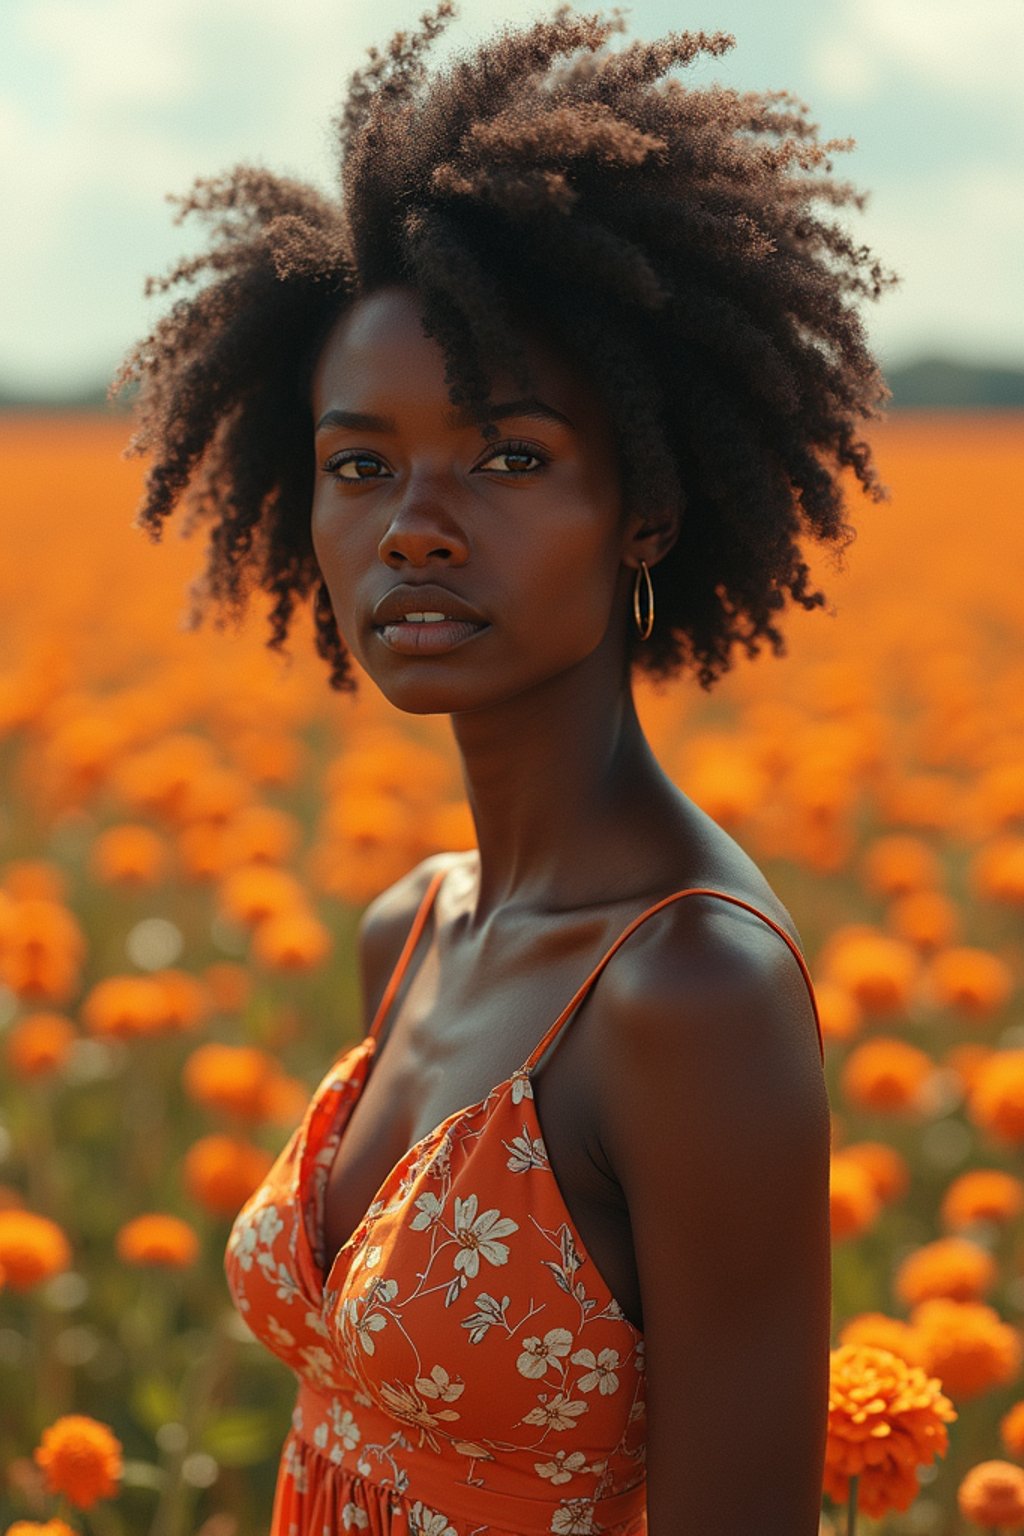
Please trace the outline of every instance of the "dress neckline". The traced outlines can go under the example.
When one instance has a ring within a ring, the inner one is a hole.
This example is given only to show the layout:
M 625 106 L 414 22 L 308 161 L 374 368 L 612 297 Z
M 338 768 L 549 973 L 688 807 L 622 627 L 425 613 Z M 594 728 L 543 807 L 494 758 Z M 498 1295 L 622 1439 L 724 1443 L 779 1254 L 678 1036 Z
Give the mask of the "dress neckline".
M 304 1220 L 301 1225 L 313 1270 L 324 1296 L 333 1288 L 331 1283 L 340 1262 L 366 1228 L 394 1176 L 436 1139 L 450 1132 L 457 1124 L 482 1110 L 522 1077 L 527 1080 L 534 1130 L 544 1149 L 549 1172 L 554 1180 L 542 1129 L 534 1107 L 531 1073 L 556 1042 L 597 978 L 622 944 L 651 916 L 686 895 L 699 894 L 715 896 L 740 906 L 759 917 L 782 937 L 799 964 L 812 1001 L 821 1059 L 824 1064 L 824 1040 L 812 979 L 800 950 L 783 928 L 753 904 L 716 888 L 690 887 L 678 890 L 648 906 L 624 928 L 595 965 L 523 1063 L 474 1102 L 455 1111 L 407 1148 L 385 1177 L 355 1228 L 325 1267 L 316 1263 L 314 1245 Z M 428 885 L 366 1036 L 337 1059 L 334 1072 L 358 1055 L 360 1078 L 356 1094 L 347 1100 L 326 1133 L 329 1138 L 339 1133 L 333 1156 L 337 1156 L 349 1119 L 363 1093 L 373 1057 L 378 1055 L 380 1031 L 431 912 L 438 891 L 448 872 L 447 868 L 435 872 Z M 581 1253 L 586 1254 L 596 1274 L 600 1273 L 581 1240 L 556 1181 L 565 1220 Z M 615 1299 L 605 1283 L 610 1299 Z

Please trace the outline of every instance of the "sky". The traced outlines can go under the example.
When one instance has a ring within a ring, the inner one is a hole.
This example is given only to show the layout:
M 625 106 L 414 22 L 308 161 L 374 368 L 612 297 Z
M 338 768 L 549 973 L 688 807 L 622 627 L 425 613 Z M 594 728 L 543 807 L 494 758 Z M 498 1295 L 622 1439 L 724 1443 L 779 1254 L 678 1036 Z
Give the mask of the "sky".
M 201 237 L 175 225 L 165 195 L 245 161 L 335 189 L 330 122 L 368 45 L 384 46 L 394 31 L 416 23 L 423 0 L 0 0 L 0 389 L 59 395 L 108 378 L 131 343 L 150 328 L 166 299 L 143 299 L 143 280 L 198 246 Z M 678 77 L 755 89 L 789 89 L 808 102 L 825 135 L 856 139 L 857 149 L 836 159 L 836 171 L 870 193 L 866 212 L 846 215 L 856 236 L 901 274 L 901 286 L 864 311 L 869 335 L 885 367 L 937 353 L 968 361 L 1024 367 L 1024 0 L 756 0 L 636 0 L 624 6 L 630 37 L 655 37 L 673 29 L 731 31 L 737 47 L 722 60 L 702 60 Z M 457 17 L 432 50 L 436 63 L 480 41 L 504 21 L 525 22 L 553 13 L 555 2 L 510 7 L 495 0 L 461 0 Z

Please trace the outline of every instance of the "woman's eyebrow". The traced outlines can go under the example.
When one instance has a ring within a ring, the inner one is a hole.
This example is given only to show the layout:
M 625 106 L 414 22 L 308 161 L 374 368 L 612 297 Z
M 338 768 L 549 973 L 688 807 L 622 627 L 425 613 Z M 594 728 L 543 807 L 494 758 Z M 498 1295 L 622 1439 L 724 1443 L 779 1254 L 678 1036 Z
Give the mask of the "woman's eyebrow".
M 477 424 L 481 425 L 509 417 L 518 417 L 554 421 L 575 432 L 576 428 L 570 419 L 555 408 L 534 397 L 497 404 L 487 409 L 473 411 L 463 408 L 446 410 L 443 417 L 445 425 L 454 430 Z M 351 430 L 390 433 L 397 432 L 397 424 L 393 418 L 360 412 L 331 409 L 324 413 L 316 425 L 316 432 L 332 427 L 339 427 Z

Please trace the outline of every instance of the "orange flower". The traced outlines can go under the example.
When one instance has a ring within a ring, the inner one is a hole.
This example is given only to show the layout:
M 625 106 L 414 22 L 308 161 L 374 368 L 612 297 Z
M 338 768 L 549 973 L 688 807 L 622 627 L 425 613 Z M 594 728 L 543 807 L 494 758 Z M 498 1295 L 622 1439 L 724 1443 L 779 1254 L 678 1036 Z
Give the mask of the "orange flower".
M 123 799 L 137 810 L 149 812 L 176 823 L 192 780 L 215 769 L 216 759 L 212 745 L 202 737 L 182 732 L 164 736 L 156 745 L 123 757 L 116 765 L 113 774 L 115 786 Z
M 184 1086 L 189 1096 L 208 1109 L 215 1109 L 250 1121 L 259 1121 L 265 1118 L 265 1091 L 270 1081 L 278 1072 L 277 1064 L 267 1053 L 256 1047 L 232 1046 L 211 1042 L 195 1049 L 185 1063 L 183 1075 Z
M 77 1536 L 72 1528 L 60 1519 L 53 1519 L 41 1523 L 33 1521 L 17 1521 L 7 1528 L 6 1536 Z
M 166 999 L 162 987 L 150 976 L 114 976 L 100 981 L 88 992 L 81 1009 L 83 1022 L 90 1034 L 127 1040 L 161 1033 L 166 1017 Z
M 123 824 L 106 829 L 97 837 L 92 849 L 91 866 L 95 878 L 105 884 L 121 885 L 135 890 L 156 885 L 164 877 L 167 861 L 166 845 L 157 833 L 144 825 Z
M 223 1015 L 237 1014 L 245 1007 L 251 993 L 251 978 L 247 968 L 234 962 L 224 961 L 211 963 L 202 971 L 202 980 L 216 1012 Z
M 959 1511 L 970 1521 L 985 1528 L 1020 1527 L 1024 1522 L 1024 1469 L 1002 1460 L 990 1460 L 974 1465 L 961 1481 L 957 1496 Z
M 15 1075 L 25 1078 L 46 1076 L 63 1066 L 77 1036 L 73 1023 L 62 1014 L 39 1012 L 24 1017 L 12 1027 L 6 1038 L 5 1050 L 8 1063 Z
M 923 1051 L 898 1038 L 876 1037 L 854 1049 L 844 1064 L 840 1079 L 843 1092 L 851 1103 L 862 1109 L 883 1114 L 916 1110 L 922 1106 L 926 1087 L 934 1071 L 933 1063 Z
M 861 1007 L 849 991 L 834 982 L 823 980 L 815 982 L 814 987 L 823 1036 L 826 1041 L 844 1042 L 854 1037 L 860 1031 L 863 1016 Z
M 879 1198 L 884 1204 L 890 1204 L 903 1197 L 909 1188 L 910 1176 L 906 1161 L 894 1148 L 882 1142 L 867 1141 L 848 1145 L 843 1148 L 843 1157 L 861 1165 L 869 1175 Z
M 831 1157 L 830 1170 L 830 1213 L 831 1237 L 833 1242 L 860 1235 L 871 1227 L 879 1214 L 881 1202 L 870 1174 L 856 1161 L 846 1159 L 842 1152 Z
M 240 867 L 228 873 L 221 882 L 219 896 L 222 911 L 228 919 L 244 926 L 253 928 L 273 916 L 305 907 L 304 889 L 295 877 L 283 870 L 264 865 L 256 864 Z
M 68 1415 L 58 1419 L 43 1432 L 41 1443 L 34 1453 L 35 1460 L 44 1471 L 50 1491 L 67 1497 L 72 1504 L 83 1509 L 89 1508 L 98 1500 L 115 1496 L 122 1473 L 122 1446 L 107 1425 L 85 1415 Z
M 20 900 L 34 898 L 62 904 L 67 896 L 67 878 L 58 866 L 44 859 L 24 859 L 9 862 L 0 874 L 0 884 L 13 899 Z
M 1013 976 L 1009 966 L 997 956 L 983 949 L 965 946 L 943 950 L 932 958 L 927 974 L 935 998 L 941 1006 L 958 1010 L 972 1018 L 986 1018 L 1002 1009 L 1013 990 Z
M 181 870 L 187 879 L 201 883 L 212 883 L 222 878 L 229 866 L 225 844 L 225 828 L 219 824 L 196 822 L 181 829 L 177 836 L 177 850 Z
M 262 1100 L 265 1118 L 273 1123 L 291 1125 L 297 1124 L 301 1119 L 309 1102 L 310 1091 L 306 1083 L 299 1079 L 281 1074 L 273 1077 L 265 1084 L 262 1094 Z
M 224 825 L 222 847 L 227 866 L 242 866 L 256 864 L 282 865 L 293 855 L 300 843 L 301 827 L 295 817 L 280 809 L 264 805 L 254 804 L 243 808 Z
M 1024 1399 L 1014 1404 L 999 1422 L 999 1430 L 1002 1442 L 1008 1453 L 1020 1459 L 1024 1459 Z
M 959 822 L 962 791 L 960 783 L 950 775 L 935 773 L 909 772 L 887 785 L 881 786 L 876 796 L 878 811 L 885 822 L 915 827 L 922 831 L 944 833 Z
M 969 881 L 976 893 L 993 902 L 1014 906 L 1024 903 L 1024 837 L 1006 834 L 993 839 L 979 850 L 972 860 L 969 869 Z
M 818 960 L 824 979 L 833 981 L 850 992 L 866 1013 L 876 1014 L 905 1011 L 911 1001 L 919 970 L 918 956 L 912 946 L 859 923 L 846 926 L 833 933 Z
M 945 1227 L 957 1229 L 985 1222 L 1008 1226 L 1024 1209 L 1024 1183 L 1019 1179 L 1002 1171 L 983 1169 L 970 1171 L 956 1178 L 946 1190 L 941 1207 L 941 1218 Z
M 895 937 L 910 943 L 920 952 L 928 953 L 952 942 L 959 931 L 959 915 L 953 902 L 941 892 L 930 890 L 916 890 L 894 898 L 888 909 L 887 922 Z
M 996 763 L 980 774 L 975 785 L 975 802 L 980 817 L 996 828 L 1011 827 L 1014 822 L 1024 819 L 1024 766 L 1014 758 L 1004 763 Z
M 200 1250 L 199 1240 L 194 1230 L 189 1224 L 175 1216 L 157 1213 L 148 1213 L 136 1217 L 121 1227 L 116 1238 L 117 1252 L 123 1261 L 133 1266 L 155 1266 L 171 1268 L 187 1268 L 197 1260 Z
M 1024 1142 L 1024 1049 L 994 1051 L 978 1068 L 968 1093 L 967 1110 L 971 1120 L 994 1139 L 1015 1146 Z
M 48 1218 L 22 1209 L 0 1209 L 0 1262 L 9 1285 L 17 1291 L 27 1290 L 68 1269 L 71 1262 L 71 1250 L 69 1242 L 61 1228 Z
M 993 1308 L 978 1302 L 959 1302 L 944 1298 L 934 1298 L 921 1303 L 912 1313 L 909 1321 L 917 1332 L 926 1369 L 940 1376 L 944 1385 L 956 1400 L 973 1398 L 1014 1379 L 1024 1358 L 1021 1337 L 1011 1325 L 1005 1323 Z
M 221 1135 L 210 1135 L 196 1141 L 189 1149 L 184 1160 L 184 1179 L 189 1195 L 213 1214 L 233 1217 L 261 1182 L 273 1164 L 273 1157 L 261 1148 L 242 1139 Z
M 329 931 L 312 912 L 304 909 L 295 909 L 269 917 L 259 925 L 252 940 L 251 953 L 254 959 L 265 967 L 285 971 L 303 971 L 315 968 L 330 954 L 332 941 Z
M 994 1048 L 975 1042 L 967 1042 L 950 1048 L 945 1054 L 942 1060 L 943 1066 L 958 1078 L 963 1092 L 968 1094 L 982 1064 L 992 1056 Z
M 60 903 L 41 897 L 26 897 L 7 903 L 0 918 L 0 980 L 22 999 L 59 1004 L 66 1002 L 78 988 L 80 965 L 85 953 L 85 940 L 81 929 L 72 912 Z
M 996 1262 L 987 1250 L 963 1238 L 948 1237 L 923 1245 L 907 1256 L 898 1267 L 894 1279 L 895 1291 L 905 1303 L 915 1305 L 934 1297 L 946 1297 L 958 1301 L 974 1301 L 991 1289 L 997 1280 L 998 1271 Z
M 839 1343 L 844 1344 L 869 1345 L 890 1351 L 911 1365 L 924 1366 L 914 1329 L 903 1320 L 891 1317 L 882 1313 L 862 1313 L 848 1320 L 839 1331 Z
M 935 889 L 941 882 L 941 867 L 934 851 L 924 840 L 910 835 L 897 833 L 878 838 L 869 846 L 861 862 L 866 888 L 874 894 L 891 897 L 914 891 Z
M 857 1476 L 857 1503 L 871 1518 L 879 1518 L 890 1509 L 907 1510 L 919 1492 L 915 1468 L 945 1454 L 949 1443 L 946 1425 L 959 1417 L 949 1399 L 942 1394 L 940 1382 L 890 1351 L 864 1344 L 848 1344 L 831 1351 L 828 1428 L 823 1488 L 836 1503 L 848 1502 L 851 1478 Z
M 232 754 L 250 782 L 262 788 L 280 788 L 290 786 L 296 782 L 303 767 L 304 750 L 301 744 L 290 736 L 252 729 L 236 733 L 230 744 Z
M 206 988 L 195 976 L 176 968 L 164 968 L 151 972 L 150 978 L 158 992 L 161 1002 L 160 1030 L 174 1033 L 188 1031 L 203 1023 L 209 1015 L 211 1002 Z

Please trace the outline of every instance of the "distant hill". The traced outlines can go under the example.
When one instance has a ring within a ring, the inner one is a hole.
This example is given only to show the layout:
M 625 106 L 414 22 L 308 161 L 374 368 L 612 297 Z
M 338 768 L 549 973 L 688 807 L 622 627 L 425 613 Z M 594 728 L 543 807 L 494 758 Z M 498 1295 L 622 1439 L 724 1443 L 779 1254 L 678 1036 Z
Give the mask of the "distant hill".
M 893 395 L 889 409 L 954 409 L 1001 410 L 1024 409 L 1024 368 L 976 365 L 938 356 L 924 358 L 889 370 L 885 376 Z M 119 415 L 128 409 L 130 391 L 114 406 L 107 401 L 105 383 L 98 382 L 93 386 L 68 394 L 43 395 L 26 393 L 0 385 L 0 411 L 100 411 Z
M 885 376 L 894 396 L 889 408 L 998 409 L 1024 409 L 1024 368 L 978 366 L 940 357 L 930 357 L 893 369 Z

